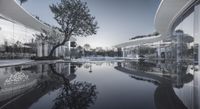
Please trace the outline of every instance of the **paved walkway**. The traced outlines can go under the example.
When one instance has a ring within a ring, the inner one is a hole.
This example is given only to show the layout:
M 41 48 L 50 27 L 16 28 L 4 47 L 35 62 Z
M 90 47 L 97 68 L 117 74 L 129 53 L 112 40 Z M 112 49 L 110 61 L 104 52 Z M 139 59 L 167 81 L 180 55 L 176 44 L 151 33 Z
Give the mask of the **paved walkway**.
M 0 67 L 4 67 L 9 66 L 19 65 L 28 63 L 33 62 L 33 60 L 25 59 L 12 59 L 8 60 L 0 60 Z

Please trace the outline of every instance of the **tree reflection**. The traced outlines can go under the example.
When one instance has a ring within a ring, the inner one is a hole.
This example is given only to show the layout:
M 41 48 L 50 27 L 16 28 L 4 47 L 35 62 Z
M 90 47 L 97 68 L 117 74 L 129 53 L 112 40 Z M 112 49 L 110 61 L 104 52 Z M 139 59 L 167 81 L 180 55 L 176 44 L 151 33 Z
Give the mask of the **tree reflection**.
M 74 82 L 70 83 L 70 76 L 67 76 L 67 77 L 62 74 L 57 72 L 55 69 L 55 65 L 51 64 L 50 63 L 50 68 L 53 74 L 58 75 L 56 76 L 60 77 L 61 81 L 63 81 L 63 85 L 58 96 L 54 101 L 54 105 L 52 109 L 86 109 L 91 106 L 90 105 L 94 104 L 95 101 L 97 97 L 96 85 L 90 84 L 92 83 L 84 82 Z M 74 68 L 76 67 L 72 67 L 70 68 Z M 71 71 L 75 71 L 73 70 L 71 69 Z

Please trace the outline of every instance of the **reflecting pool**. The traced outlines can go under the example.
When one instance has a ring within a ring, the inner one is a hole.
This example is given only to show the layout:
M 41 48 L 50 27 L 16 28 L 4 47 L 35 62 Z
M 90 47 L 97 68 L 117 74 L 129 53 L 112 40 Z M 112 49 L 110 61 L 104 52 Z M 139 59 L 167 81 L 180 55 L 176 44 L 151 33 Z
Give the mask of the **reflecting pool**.
M 67 63 L 45 64 L 34 64 L 0 68 L 0 109 L 199 109 L 200 87 L 200 76 L 198 66 L 185 63 L 178 64 L 174 62 L 96 62 L 92 63 Z

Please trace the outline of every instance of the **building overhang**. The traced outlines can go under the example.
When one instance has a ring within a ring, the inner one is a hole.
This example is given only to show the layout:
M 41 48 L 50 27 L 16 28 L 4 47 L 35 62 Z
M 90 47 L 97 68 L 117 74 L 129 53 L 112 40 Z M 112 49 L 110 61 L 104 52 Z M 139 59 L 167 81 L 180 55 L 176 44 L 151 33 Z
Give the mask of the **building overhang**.
M 114 46 L 114 47 L 119 48 L 124 48 L 129 46 L 133 46 L 145 44 L 150 43 L 157 42 L 161 40 L 162 40 L 160 36 L 159 34 L 159 36 L 155 36 L 149 37 L 138 39 L 128 41 Z
M 162 0 L 156 13 L 154 21 L 156 31 L 160 33 L 160 35 L 155 37 L 147 38 L 142 38 L 137 40 L 129 41 L 117 45 L 114 47 L 118 47 L 122 48 L 127 46 L 138 45 L 143 44 L 156 42 L 167 39 L 168 38 L 172 35 L 175 28 L 175 27 L 185 18 L 180 16 L 182 16 L 194 5 L 197 0 Z
M 26 11 L 25 9 L 18 4 L 16 0 L 0 0 L 0 15 L 1 17 L 14 23 L 18 23 L 25 26 L 25 27 L 35 30 L 39 32 L 43 32 L 43 30 L 50 31 L 52 30 L 52 27 L 50 26 L 45 25 L 44 23 L 37 19 Z M 76 40 L 73 36 L 72 38 L 71 36 L 70 41 L 76 41 Z
M 40 21 L 38 20 L 30 14 L 22 7 L 18 4 L 16 0 L 0 0 L 0 12 L 1 14 L 9 19 L 13 19 L 12 20 L 17 22 L 27 27 L 35 30 L 38 31 L 42 32 L 42 29 L 47 30 L 51 30 L 51 27 L 50 27 L 46 25 Z
M 161 34 L 162 39 L 165 39 L 169 37 L 173 34 L 174 29 L 183 19 L 179 17 L 184 14 L 197 0 L 162 0 L 160 4 L 155 17 L 155 22 L 154 20 L 156 30 Z

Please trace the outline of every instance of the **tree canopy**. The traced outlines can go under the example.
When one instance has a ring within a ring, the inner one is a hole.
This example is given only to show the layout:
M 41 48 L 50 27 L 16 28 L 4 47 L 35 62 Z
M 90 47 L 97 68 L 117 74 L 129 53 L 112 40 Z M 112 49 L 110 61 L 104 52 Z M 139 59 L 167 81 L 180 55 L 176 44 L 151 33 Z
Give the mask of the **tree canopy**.
M 83 46 L 86 51 L 88 51 L 92 48 L 91 47 L 89 44 L 84 44 L 84 46 Z
M 64 38 L 63 34 L 62 34 L 59 32 L 58 31 L 56 28 L 54 28 L 50 31 L 42 30 L 44 31 L 40 34 L 36 34 L 36 39 L 39 40 L 41 40 L 44 44 L 45 42 L 52 45 L 55 45 L 61 42 Z
M 50 8 L 52 12 L 54 15 L 54 19 L 56 20 L 60 27 L 58 27 L 60 32 L 64 34 L 64 39 L 59 43 L 53 47 L 49 55 L 51 56 L 56 48 L 63 45 L 68 41 L 69 41 L 70 37 L 75 36 L 89 36 L 97 33 L 98 25 L 97 27 L 97 22 L 95 19 L 95 17 L 90 14 L 90 11 L 87 5 L 87 3 L 80 0 L 61 0 L 59 3 L 50 5 Z
M 21 5 L 29 0 L 18 0 L 20 1 L 20 5 Z

